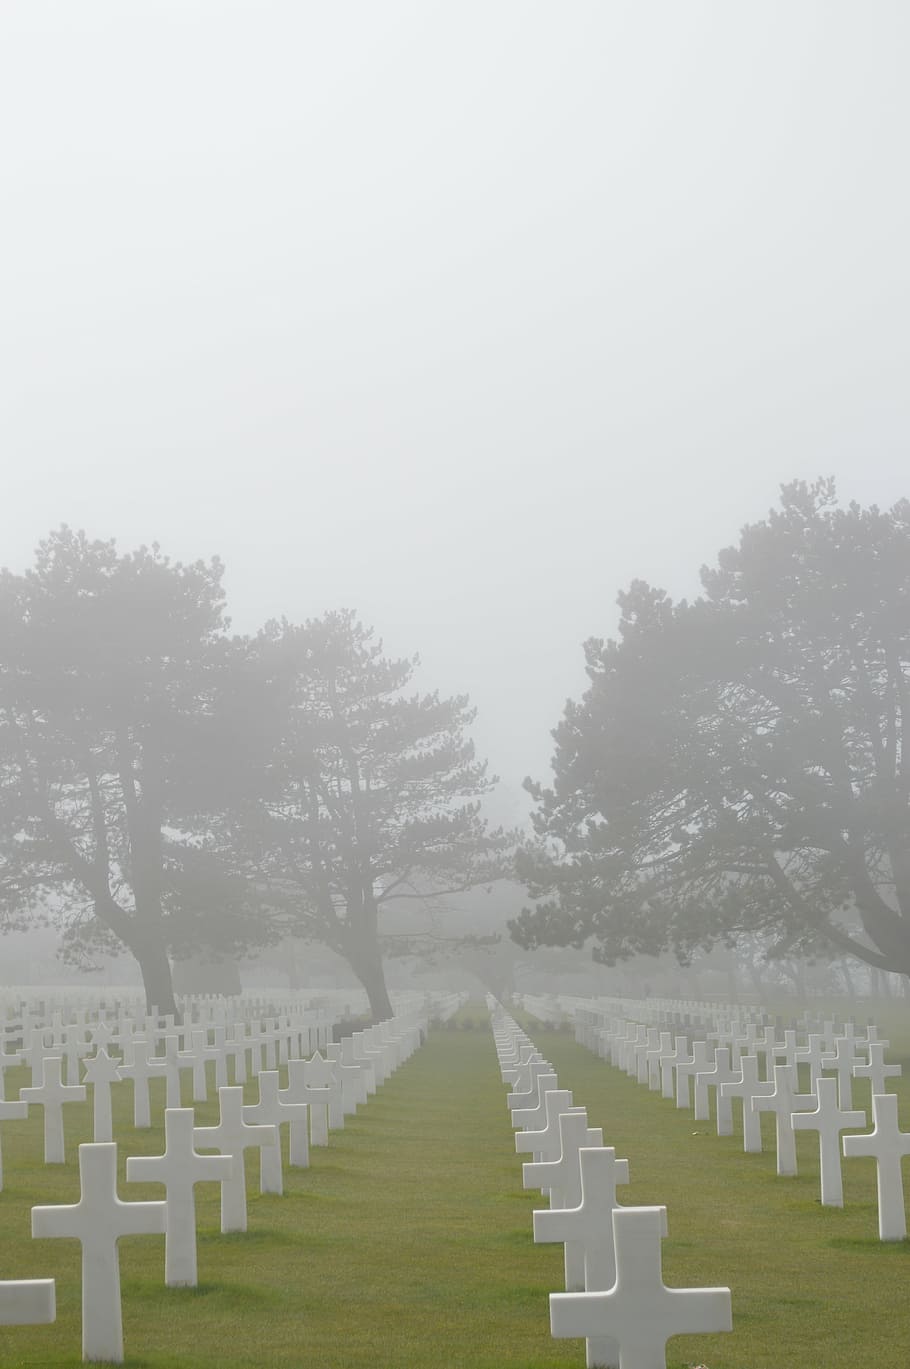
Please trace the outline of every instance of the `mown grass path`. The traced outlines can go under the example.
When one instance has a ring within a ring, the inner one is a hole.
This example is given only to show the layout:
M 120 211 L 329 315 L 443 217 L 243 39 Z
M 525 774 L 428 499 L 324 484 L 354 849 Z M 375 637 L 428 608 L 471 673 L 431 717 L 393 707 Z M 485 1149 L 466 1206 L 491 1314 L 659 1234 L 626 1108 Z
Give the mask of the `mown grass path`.
M 438 1030 L 324 1149 L 315 1149 L 310 1170 L 285 1170 L 286 1198 L 258 1196 L 258 1163 L 248 1158 L 249 1232 L 228 1237 L 220 1235 L 217 1185 L 198 1186 L 200 1289 L 168 1291 L 163 1284 L 163 1240 L 129 1237 L 120 1243 L 126 1363 L 136 1369 L 309 1366 L 313 1369 L 583 1369 L 584 1343 L 550 1339 L 547 1295 L 562 1288 L 562 1248 L 533 1246 L 530 1211 L 543 1200 L 521 1190 L 521 1157 L 516 1156 L 490 1030 Z M 671 1232 L 664 1246 L 664 1274 L 669 1285 L 729 1285 L 733 1292 L 734 1334 L 681 1338 L 669 1346 L 670 1369 L 702 1364 L 714 1369 L 903 1369 L 910 1363 L 910 1243 L 882 1246 L 877 1239 L 873 1165 L 861 1160 L 844 1167 L 847 1206 L 843 1211 L 820 1208 L 812 1137 L 800 1136 L 800 1178 L 777 1179 L 772 1147 L 762 1156 L 743 1156 L 739 1137 L 724 1139 L 576 1045 L 569 1036 L 528 1027 L 609 1144 L 629 1158 L 632 1183 L 619 1194 L 624 1203 L 665 1203 Z M 5 1188 L 0 1198 L 3 1239 L 0 1277 L 57 1277 L 58 1323 L 51 1327 L 0 1329 L 0 1366 L 80 1365 L 79 1250 L 74 1241 L 31 1241 L 29 1210 L 33 1203 L 72 1202 L 78 1195 L 76 1144 L 89 1138 L 91 1102 L 69 1110 L 66 1168 L 42 1165 L 41 1116 L 3 1126 Z M 161 1130 L 133 1132 L 129 1088 L 117 1098 L 121 1169 L 128 1154 L 161 1152 Z M 121 1198 L 157 1198 L 163 1189 L 120 1181 Z M 215 1121 L 217 1104 L 197 1107 L 199 1123 Z
M 311 1366 L 315 1369 L 477 1369 L 553 1369 L 584 1363 L 582 1342 L 556 1343 L 549 1336 L 547 1293 L 561 1287 L 562 1248 L 535 1248 L 531 1241 L 532 1195 L 521 1192 L 521 1176 L 490 1030 L 438 1031 L 323 1148 L 314 1148 L 309 1170 L 285 1169 L 286 1197 L 258 1195 L 258 1161 L 248 1157 L 249 1231 L 227 1237 L 220 1235 L 217 1184 L 197 1186 L 199 1290 L 167 1290 L 163 1284 L 163 1240 L 130 1237 L 120 1241 L 126 1364 L 146 1367 Z M 30 1205 L 78 1199 L 77 1142 L 89 1139 L 90 1103 L 69 1109 L 66 1169 L 42 1165 L 40 1110 L 26 1123 L 3 1127 L 5 1189 L 0 1198 L 3 1237 L 1 1277 L 57 1277 L 58 1321 L 54 1327 L 0 1328 L 0 1366 L 80 1364 L 79 1247 L 72 1241 L 29 1239 Z M 128 1088 L 115 1121 L 122 1167 L 126 1155 L 163 1150 L 161 1131 L 133 1131 Z M 121 1176 L 121 1198 L 162 1198 L 160 1186 L 124 1183 Z M 217 1106 L 197 1106 L 199 1124 L 216 1120 Z
M 844 1209 L 820 1206 L 817 1136 L 798 1133 L 799 1176 L 776 1177 L 772 1118 L 763 1118 L 764 1154 L 744 1155 L 737 1102 L 736 1135 L 717 1138 L 714 1121 L 702 1123 L 583 1049 L 563 1033 L 548 1032 L 529 1021 L 528 1031 L 558 1072 L 560 1085 L 574 1090 L 576 1102 L 587 1106 L 590 1124 L 603 1127 L 604 1140 L 630 1161 L 630 1184 L 616 1195 L 623 1204 L 666 1204 L 670 1234 L 663 1244 L 663 1275 L 668 1286 L 730 1286 L 733 1297 L 734 1334 L 684 1337 L 670 1343 L 667 1363 L 674 1368 L 702 1364 L 717 1369 L 904 1369 L 910 1364 L 910 1241 L 882 1244 L 878 1238 L 875 1167 L 871 1159 L 844 1162 Z M 901 1080 L 901 1126 L 910 1130 L 910 1081 Z M 856 1085 L 854 1106 L 868 1106 L 868 1085 Z M 910 1184 L 910 1162 L 904 1177 Z

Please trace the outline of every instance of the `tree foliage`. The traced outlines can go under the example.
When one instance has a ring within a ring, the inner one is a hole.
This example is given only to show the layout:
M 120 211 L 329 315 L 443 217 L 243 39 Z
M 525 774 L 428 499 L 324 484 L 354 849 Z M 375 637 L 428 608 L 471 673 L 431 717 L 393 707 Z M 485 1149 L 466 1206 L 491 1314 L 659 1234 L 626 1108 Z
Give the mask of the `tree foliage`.
M 507 867 L 508 835 L 488 829 L 479 802 L 492 783 L 465 733 L 474 715 L 465 696 L 406 693 L 417 659 L 391 660 L 352 613 L 332 613 L 299 627 L 273 621 L 253 640 L 228 637 L 220 563 L 173 564 L 154 547 L 121 556 L 112 542 L 94 542 L 64 526 L 39 546 L 35 567 L 24 574 L 0 573 L 0 928 L 21 927 L 38 915 L 62 923 L 64 951 L 72 961 L 124 945 L 140 963 L 149 1002 L 168 1012 L 174 1008 L 170 960 L 208 950 L 222 956 L 290 934 L 324 942 L 347 959 L 366 987 L 376 1016 L 391 1015 L 382 968 L 378 913 L 387 901 L 466 889 L 499 877 Z
M 535 800 L 537 841 L 519 856 L 522 879 L 539 904 L 513 921 L 512 932 L 522 945 L 579 944 L 593 936 L 596 956 L 610 963 L 636 953 L 672 949 L 683 962 L 698 948 L 757 932 L 779 951 L 845 950 L 878 968 L 910 973 L 910 745 L 905 735 L 910 707 L 910 504 L 903 500 L 889 510 L 838 505 L 832 480 L 784 486 L 780 509 L 742 531 L 739 545 L 720 552 L 715 568 L 702 568 L 702 596 L 677 603 L 639 580 L 622 595 L 619 639 L 585 643 L 589 688 L 580 703 L 570 702 L 556 731 L 553 787 L 525 782 Z
M 368 991 L 374 1016 L 385 1017 L 390 1011 L 381 961 L 380 914 L 388 900 L 417 899 L 466 889 L 500 878 L 507 869 L 511 838 L 500 829 L 491 830 L 481 813 L 481 799 L 493 783 L 466 733 L 475 715 L 466 697 L 408 692 L 418 658 L 391 659 L 383 655 L 382 643 L 347 610 L 296 626 L 285 622 L 269 623 L 257 642 L 265 673 L 282 697 L 270 768 L 270 792 L 253 813 L 246 813 L 237 840 L 254 844 L 250 858 L 259 869 L 264 901 L 284 909 L 288 931 L 324 943 L 347 960 Z
M 120 556 L 113 542 L 92 541 L 64 526 L 39 546 L 34 568 L 21 575 L 0 573 L 0 914 L 4 926 L 20 926 L 37 914 L 62 920 L 69 957 L 77 960 L 95 949 L 126 946 L 140 962 L 148 999 L 164 1012 L 174 1010 L 168 952 L 202 944 L 216 914 L 222 942 L 243 923 L 244 889 L 219 863 L 212 849 L 210 811 L 224 765 L 224 721 L 220 706 L 233 648 L 225 634 L 221 563 L 174 564 L 153 547 Z

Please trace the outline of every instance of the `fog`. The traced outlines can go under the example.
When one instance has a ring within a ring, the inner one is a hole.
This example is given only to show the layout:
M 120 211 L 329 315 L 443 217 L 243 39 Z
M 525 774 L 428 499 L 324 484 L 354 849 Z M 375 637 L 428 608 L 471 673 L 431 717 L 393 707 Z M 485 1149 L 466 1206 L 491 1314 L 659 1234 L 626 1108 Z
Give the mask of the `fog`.
M 232 3 L 12 2 L 0 12 L 0 452 L 0 562 L 20 571 L 48 530 L 64 521 L 127 548 L 156 541 L 174 558 L 223 557 L 234 627 L 248 632 L 275 614 L 299 620 L 341 605 L 355 607 L 395 654 L 421 652 L 421 687 L 472 695 L 478 747 L 503 778 L 501 815 L 515 821 L 526 808 L 520 778 L 545 775 L 563 701 L 585 689 L 581 641 L 615 629 L 615 592 L 635 576 L 690 595 L 700 566 L 776 502 L 780 482 L 834 473 L 843 498 L 890 504 L 908 489 L 908 54 L 910 12 L 903 3 L 583 3 Z

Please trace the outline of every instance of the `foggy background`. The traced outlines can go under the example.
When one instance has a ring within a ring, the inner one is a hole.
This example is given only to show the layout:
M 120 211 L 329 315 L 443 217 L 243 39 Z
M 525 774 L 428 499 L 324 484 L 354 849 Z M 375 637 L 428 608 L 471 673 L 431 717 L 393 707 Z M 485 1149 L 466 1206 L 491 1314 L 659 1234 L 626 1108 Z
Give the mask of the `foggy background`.
M 903 0 L 673 3 L 312 3 L 9 1 L 0 9 L 0 563 L 22 571 L 38 540 L 63 521 L 129 548 L 156 540 L 175 560 L 222 556 L 234 628 L 251 632 L 272 615 L 300 620 L 344 604 L 375 626 L 392 654 L 422 654 L 419 688 L 469 693 L 480 712 L 473 736 L 504 782 L 493 815 L 514 823 L 528 812 L 521 777 L 545 777 L 564 700 L 585 690 L 581 641 L 615 631 L 617 589 L 640 576 L 678 595 L 696 592 L 698 567 L 776 502 L 780 482 L 834 473 L 842 498 L 887 505 L 910 491 L 907 475 L 909 10 Z

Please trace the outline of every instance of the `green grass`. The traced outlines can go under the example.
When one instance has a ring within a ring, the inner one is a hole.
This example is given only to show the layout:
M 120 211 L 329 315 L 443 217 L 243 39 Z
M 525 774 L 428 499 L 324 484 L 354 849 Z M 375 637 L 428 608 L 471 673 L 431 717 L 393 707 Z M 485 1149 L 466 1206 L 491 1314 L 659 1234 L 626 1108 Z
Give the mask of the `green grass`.
M 818 1138 L 803 1132 L 797 1135 L 799 1176 L 779 1179 L 775 1172 L 774 1121 L 763 1116 L 764 1154 L 744 1155 L 737 1102 L 735 1136 L 717 1138 L 714 1120 L 695 1123 L 692 1116 L 581 1048 L 565 1033 L 540 1031 L 529 1021 L 528 1032 L 557 1069 L 561 1086 L 574 1089 L 575 1102 L 587 1106 L 590 1125 L 603 1126 L 604 1140 L 630 1161 L 630 1184 L 616 1195 L 625 1204 L 666 1204 L 670 1234 L 663 1244 L 663 1277 L 669 1286 L 730 1286 L 733 1297 L 734 1334 L 683 1337 L 668 1344 L 668 1364 L 674 1369 L 701 1362 L 713 1369 L 836 1369 L 905 1369 L 910 1359 L 910 1313 L 907 1296 L 910 1273 L 910 1241 L 883 1244 L 878 1238 L 875 1162 L 857 1158 L 843 1162 L 845 1208 L 823 1208 L 819 1202 Z M 897 1082 L 902 1129 L 910 1131 L 910 1054 L 906 1028 L 896 1011 L 887 1025 L 893 1044 L 886 1057 L 904 1062 L 904 1076 Z M 868 1083 L 855 1081 L 854 1106 L 870 1108 Z
M 217 1184 L 197 1186 L 199 1289 L 167 1290 L 163 1282 L 163 1240 L 154 1236 L 120 1241 L 126 1363 L 134 1368 L 311 1366 L 315 1369 L 553 1369 L 584 1364 L 583 1342 L 550 1339 L 547 1294 L 562 1289 L 562 1247 L 532 1245 L 531 1211 L 542 1199 L 524 1191 L 489 1029 L 432 1032 L 429 1041 L 325 1147 L 313 1149 L 310 1170 L 285 1169 L 286 1197 L 259 1196 L 257 1162 L 248 1158 L 249 1232 L 221 1237 Z M 743 1156 L 739 1138 L 723 1138 L 579 1047 L 564 1032 L 529 1031 L 609 1143 L 630 1159 L 631 1184 L 619 1194 L 624 1203 L 666 1203 L 671 1235 L 664 1243 L 664 1277 L 671 1286 L 728 1284 L 733 1290 L 734 1334 L 681 1338 L 668 1347 L 671 1369 L 703 1363 L 713 1369 L 863 1369 L 907 1369 L 909 1245 L 878 1242 L 872 1161 L 845 1163 L 846 1209 L 821 1209 L 811 1136 L 799 1136 L 800 1177 L 776 1179 L 772 1146 L 763 1156 Z M 3 1278 L 57 1278 L 58 1321 L 52 1327 L 0 1328 L 0 1366 L 81 1364 L 79 1248 L 74 1240 L 30 1240 L 30 1206 L 35 1203 L 72 1202 L 78 1197 L 77 1143 L 90 1138 L 90 1103 L 68 1109 L 66 1167 L 42 1165 L 42 1113 L 35 1107 L 27 1123 L 3 1123 L 4 1190 L 0 1197 Z M 135 1132 L 131 1125 L 131 1087 L 115 1092 L 115 1132 L 120 1142 L 122 1199 L 163 1197 L 160 1187 L 125 1183 L 122 1171 L 127 1154 L 158 1153 L 163 1147 L 162 1129 Z M 200 1125 L 216 1121 L 217 1106 L 197 1105 Z M 902 1101 L 902 1126 L 908 1127 L 906 1091 Z M 25 1071 L 7 1089 L 13 1097 Z

